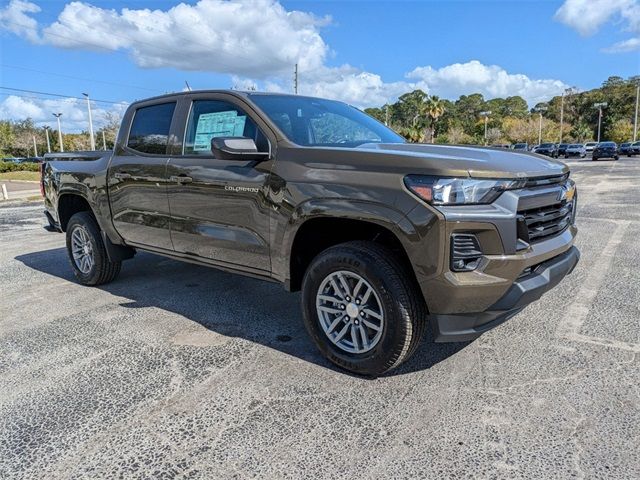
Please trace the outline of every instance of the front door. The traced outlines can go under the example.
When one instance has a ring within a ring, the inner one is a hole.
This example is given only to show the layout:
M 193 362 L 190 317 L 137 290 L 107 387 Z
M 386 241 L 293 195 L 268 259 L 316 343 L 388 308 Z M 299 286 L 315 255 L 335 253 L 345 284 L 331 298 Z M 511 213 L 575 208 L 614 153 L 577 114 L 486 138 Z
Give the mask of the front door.
M 122 125 L 131 125 L 128 136 L 122 145 L 117 146 L 107 174 L 110 202 L 114 227 L 127 243 L 160 249 L 171 250 L 169 202 L 168 204 L 166 170 L 169 159 L 167 151 L 170 129 L 176 105 L 176 101 L 160 104 L 142 105 L 134 111 L 132 119 L 125 119 Z
M 242 105 L 233 97 L 221 94 L 195 94 L 188 97 L 184 109 L 189 112 L 181 155 L 173 155 L 167 168 L 169 205 L 171 213 L 171 238 L 176 252 L 210 260 L 223 266 L 240 267 L 260 273 L 270 271 L 269 238 L 269 210 L 266 198 L 267 181 L 272 164 L 272 160 L 258 161 L 216 159 L 211 152 L 211 139 L 220 136 L 241 136 L 253 138 L 260 151 L 269 151 L 270 143 L 264 132 L 265 128 L 258 125 L 259 119 L 248 113 L 246 106 Z

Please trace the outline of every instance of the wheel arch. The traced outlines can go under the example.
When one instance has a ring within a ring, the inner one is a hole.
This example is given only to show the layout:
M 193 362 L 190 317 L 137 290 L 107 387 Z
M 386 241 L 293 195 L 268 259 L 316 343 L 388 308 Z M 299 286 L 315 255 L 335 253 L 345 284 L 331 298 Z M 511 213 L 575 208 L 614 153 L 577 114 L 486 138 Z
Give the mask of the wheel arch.
M 282 252 L 288 260 L 285 283 L 288 290 L 296 292 L 300 289 L 305 272 L 312 260 L 322 251 L 332 246 L 349 241 L 360 240 L 372 241 L 388 248 L 397 254 L 403 263 L 407 265 L 415 277 L 408 252 L 408 238 L 417 234 L 413 226 L 403 214 L 386 206 L 361 205 L 367 202 L 357 202 L 351 203 L 340 201 L 336 207 L 325 204 L 321 211 L 317 202 L 307 206 L 308 210 L 296 216 L 295 228 L 290 228 L 288 241 L 283 242 L 286 250 Z
M 72 216 L 77 213 L 85 211 L 88 212 L 97 220 L 95 213 L 88 200 L 84 195 L 76 191 L 71 191 L 67 192 L 63 192 L 58 196 L 57 210 L 58 220 L 60 227 L 63 232 L 67 230 L 67 226 Z

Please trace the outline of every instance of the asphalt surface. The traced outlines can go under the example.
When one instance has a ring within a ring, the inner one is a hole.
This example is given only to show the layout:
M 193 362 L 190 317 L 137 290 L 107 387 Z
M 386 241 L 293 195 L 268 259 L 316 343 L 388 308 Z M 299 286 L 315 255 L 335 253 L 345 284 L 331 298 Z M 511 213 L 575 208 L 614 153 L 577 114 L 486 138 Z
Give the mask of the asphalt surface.
M 390 376 L 368 381 L 334 369 L 316 351 L 304 332 L 297 294 L 287 294 L 280 286 L 144 254 L 125 264 L 120 278 L 103 288 L 85 288 L 73 282 L 62 235 L 45 232 L 41 206 L 0 206 L 0 478 L 270 478 L 555 478 L 640 478 L 640 158 L 615 161 L 570 161 L 580 194 L 578 244 L 583 256 L 575 272 L 552 291 L 505 324 L 469 344 L 423 344 L 413 359 Z

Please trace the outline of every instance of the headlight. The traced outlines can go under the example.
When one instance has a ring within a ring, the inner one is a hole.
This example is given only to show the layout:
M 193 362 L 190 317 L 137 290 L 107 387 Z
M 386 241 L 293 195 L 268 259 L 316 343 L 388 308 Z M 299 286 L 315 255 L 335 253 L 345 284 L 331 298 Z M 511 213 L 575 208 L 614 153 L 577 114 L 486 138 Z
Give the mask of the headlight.
M 470 178 L 442 178 L 418 175 L 407 175 L 405 179 L 405 184 L 409 190 L 422 199 L 433 205 L 454 205 L 487 204 L 491 203 L 497 199 L 503 191 L 511 189 L 522 188 L 526 183 L 525 179 L 517 180 L 478 179 Z

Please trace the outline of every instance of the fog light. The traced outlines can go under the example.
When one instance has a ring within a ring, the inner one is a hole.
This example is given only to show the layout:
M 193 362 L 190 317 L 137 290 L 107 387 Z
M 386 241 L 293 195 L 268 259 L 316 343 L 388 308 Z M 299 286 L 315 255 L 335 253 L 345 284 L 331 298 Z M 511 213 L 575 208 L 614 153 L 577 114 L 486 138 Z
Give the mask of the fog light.
M 479 243 L 476 236 L 472 234 L 453 234 L 451 237 L 451 270 L 457 272 L 472 271 L 478 268 L 482 255 Z

